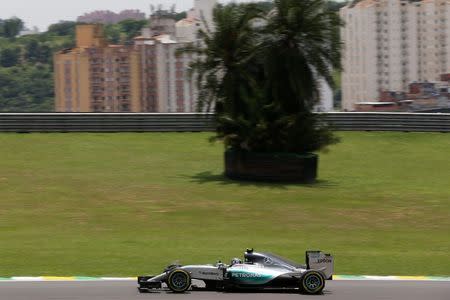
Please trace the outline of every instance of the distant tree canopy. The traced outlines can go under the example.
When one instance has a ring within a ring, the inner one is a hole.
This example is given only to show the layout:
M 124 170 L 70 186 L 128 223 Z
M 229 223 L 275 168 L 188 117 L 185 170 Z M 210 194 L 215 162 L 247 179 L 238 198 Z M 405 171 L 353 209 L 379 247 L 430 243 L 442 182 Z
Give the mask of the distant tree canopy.
M 0 37 L 10 38 L 14 38 L 15 37 L 22 31 L 24 27 L 24 23 L 21 19 L 14 17 L 14 18 L 3 20 L 0 19 Z
M 114 44 L 127 43 L 131 43 L 134 37 L 141 35 L 141 29 L 148 25 L 148 20 L 140 20 L 128 19 L 120 22 L 116 24 L 105 25 L 104 30 L 105 35 L 109 43 Z
M 26 42 L 23 55 L 25 60 L 31 63 L 37 63 L 50 64 L 52 63 L 51 58 L 52 60 L 52 46 L 47 43 L 41 43 L 35 39 L 30 39 L 30 40 Z
M 42 33 L 21 36 L 17 36 L 23 28 L 23 21 L 16 18 L 6 20 L 0 20 L 0 112 L 21 112 L 54 111 L 53 58 L 53 53 L 64 48 L 71 48 L 75 46 L 75 28 L 78 23 L 71 21 L 63 21 L 50 25 L 47 31 Z M 110 43 L 122 43 L 131 42 L 134 37 L 140 34 L 141 28 L 148 24 L 146 20 L 125 20 L 117 24 L 105 26 L 105 34 Z
M 22 112 L 45 111 L 53 111 L 54 103 L 53 60 L 53 53 L 58 50 L 74 46 L 74 22 L 64 21 L 50 26 L 47 32 L 22 36 L 18 36 L 24 27 L 23 21 L 17 18 L 13 18 L 6 20 L 0 20 L 0 111 L 4 112 L 13 111 Z
M 7 47 L 9 48 L 4 48 L 0 50 L 0 66 L 5 67 L 9 67 L 16 66 L 19 62 L 20 48 L 16 47 Z
M 139 35 L 140 35 L 142 28 L 149 24 L 147 20 L 137 20 L 129 19 L 119 22 L 118 25 L 119 27 L 121 32 L 125 34 L 126 39 L 126 43 L 130 41 L 135 37 Z
M 21 112 L 44 111 L 52 111 L 54 99 L 53 84 L 53 75 L 50 65 L 36 64 L 37 65 L 28 65 L 16 66 L 8 68 L 0 68 L 0 111 L 6 112 L 11 111 Z
M 77 24 L 76 22 L 70 21 L 60 21 L 59 23 L 53 24 L 48 27 L 48 31 L 46 32 L 60 36 L 74 35 L 75 33 L 75 28 Z

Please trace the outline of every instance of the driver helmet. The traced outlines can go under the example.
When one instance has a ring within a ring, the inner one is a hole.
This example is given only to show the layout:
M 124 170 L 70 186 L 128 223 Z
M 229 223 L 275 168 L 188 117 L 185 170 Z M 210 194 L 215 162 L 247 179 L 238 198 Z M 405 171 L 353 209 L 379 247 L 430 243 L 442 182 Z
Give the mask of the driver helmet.
M 231 265 L 240 264 L 242 264 L 242 260 L 238 258 L 233 258 L 231 261 Z

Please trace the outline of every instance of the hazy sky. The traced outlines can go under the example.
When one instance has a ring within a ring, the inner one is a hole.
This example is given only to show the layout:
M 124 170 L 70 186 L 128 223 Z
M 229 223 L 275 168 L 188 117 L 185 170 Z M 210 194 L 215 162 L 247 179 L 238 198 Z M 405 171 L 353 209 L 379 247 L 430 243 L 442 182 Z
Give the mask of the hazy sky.
M 193 7 L 193 0 L 0 0 L 0 19 L 5 19 L 15 16 L 20 18 L 25 21 L 27 27 L 31 28 L 36 25 L 41 31 L 46 30 L 49 24 L 55 23 L 61 20 L 75 20 L 77 16 L 95 10 L 110 10 L 116 12 L 126 9 L 138 9 L 148 14 L 150 10 L 149 8 L 150 4 L 161 4 L 168 8 L 173 4 L 176 4 L 177 10 L 186 10 Z M 248 2 L 251 0 L 238 0 L 238 2 Z M 220 0 L 220 2 L 228 2 L 231 0 Z

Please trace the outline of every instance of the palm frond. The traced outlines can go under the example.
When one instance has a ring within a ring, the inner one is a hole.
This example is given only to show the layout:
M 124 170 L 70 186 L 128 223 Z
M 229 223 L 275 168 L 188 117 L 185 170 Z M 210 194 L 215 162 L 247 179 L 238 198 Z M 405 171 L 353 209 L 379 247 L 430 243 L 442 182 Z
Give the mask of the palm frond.
M 180 49 L 178 53 L 187 53 L 195 57 L 190 66 L 189 75 L 196 79 L 198 91 L 198 111 L 215 111 L 217 124 L 217 139 L 222 139 L 227 147 L 254 151 L 299 152 L 315 151 L 337 141 L 336 139 L 311 111 L 319 99 L 319 80 L 323 79 L 333 87 L 332 70 L 341 69 L 340 54 L 342 46 L 339 33 L 342 22 L 337 14 L 327 10 L 325 0 L 274 0 L 274 9 L 267 15 L 254 4 L 240 4 L 234 3 L 216 6 L 213 13 L 214 31 L 207 28 L 198 32 L 199 42 L 190 44 Z M 265 24 L 258 27 L 254 25 L 256 20 L 263 20 Z

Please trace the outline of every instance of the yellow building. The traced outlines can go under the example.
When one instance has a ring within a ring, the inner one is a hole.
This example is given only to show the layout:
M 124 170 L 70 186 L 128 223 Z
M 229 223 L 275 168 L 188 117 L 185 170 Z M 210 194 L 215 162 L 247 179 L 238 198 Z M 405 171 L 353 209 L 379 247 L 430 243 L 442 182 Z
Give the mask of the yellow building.
M 134 46 L 124 45 L 108 45 L 104 37 L 102 25 L 78 25 L 76 29 L 76 48 L 63 50 L 55 54 L 54 58 L 55 90 L 55 108 L 57 112 L 142 112 L 141 93 L 142 89 L 140 79 L 141 70 L 140 53 Z

